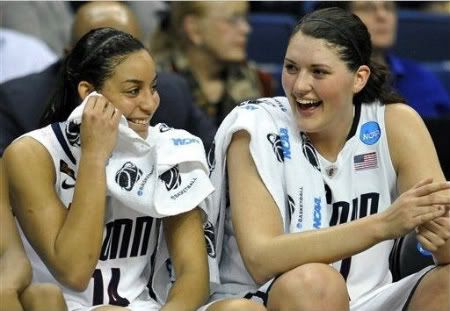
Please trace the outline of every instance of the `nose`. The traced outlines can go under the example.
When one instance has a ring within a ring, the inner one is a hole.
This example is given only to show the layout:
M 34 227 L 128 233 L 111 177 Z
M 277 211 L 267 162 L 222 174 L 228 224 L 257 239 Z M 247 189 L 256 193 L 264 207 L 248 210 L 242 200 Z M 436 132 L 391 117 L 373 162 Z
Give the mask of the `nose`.
M 147 113 L 151 114 L 155 112 L 159 105 L 160 101 L 159 93 L 155 90 L 149 89 L 144 92 L 144 95 L 141 100 L 139 104 L 140 109 L 146 112 Z
M 302 70 L 298 73 L 298 74 L 295 80 L 293 92 L 297 95 L 304 95 L 311 91 L 312 90 L 311 77 L 306 71 Z
M 240 21 L 239 26 L 242 32 L 246 35 L 247 35 L 252 31 L 251 26 L 247 18 L 242 18 Z

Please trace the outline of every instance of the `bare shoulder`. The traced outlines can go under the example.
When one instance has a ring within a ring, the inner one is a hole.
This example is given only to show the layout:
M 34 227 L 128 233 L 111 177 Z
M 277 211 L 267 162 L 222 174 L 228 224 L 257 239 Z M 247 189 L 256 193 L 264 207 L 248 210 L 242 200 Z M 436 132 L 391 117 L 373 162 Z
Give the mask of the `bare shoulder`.
M 414 109 L 407 105 L 399 103 L 400 104 L 392 104 L 386 105 L 385 114 L 386 132 L 387 130 L 388 141 L 393 148 L 394 144 L 399 142 L 415 144 L 430 138 L 428 131 L 421 117 Z
M 24 160 L 33 162 L 36 161 L 42 157 L 50 157 L 50 156 L 47 150 L 41 143 L 34 139 L 30 137 L 24 137 L 15 141 L 7 147 L 4 153 L 3 157 L 5 161 L 10 163 L 15 160 L 24 161 Z
M 433 163 L 437 161 L 437 157 L 432 139 L 424 122 L 418 113 L 412 108 L 405 104 L 388 104 L 385 110 L 385 119 L 387 136 L 390 153 L 394 166 L 398 172 L 404 167 L 406 171 L 412 167 L 417 167 L 419 163 Z
M 3 158 L 5 166 L 9 179 L 17 179 L 22 175 L 32 175 L 36 174 L 41 175 L 54 176 L 54 171 L 51 156 L 45 147 L 38 141 L 30 137 L 24 137 L 15 141 L 7 147 L 3 155 Z M 28 174 L 23 174 L 25 172 Z

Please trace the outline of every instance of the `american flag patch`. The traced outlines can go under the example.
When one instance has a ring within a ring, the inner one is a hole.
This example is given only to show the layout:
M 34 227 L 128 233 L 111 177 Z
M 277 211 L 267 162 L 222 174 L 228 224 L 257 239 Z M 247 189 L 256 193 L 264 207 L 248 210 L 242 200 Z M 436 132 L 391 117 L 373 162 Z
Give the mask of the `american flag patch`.
M 354 156 L 354 167 L 356 171 L 366 169 L 377 168 L 378 166 L 377 160 L 377 156 L 376 152 L 372 152 L 368 153 Z

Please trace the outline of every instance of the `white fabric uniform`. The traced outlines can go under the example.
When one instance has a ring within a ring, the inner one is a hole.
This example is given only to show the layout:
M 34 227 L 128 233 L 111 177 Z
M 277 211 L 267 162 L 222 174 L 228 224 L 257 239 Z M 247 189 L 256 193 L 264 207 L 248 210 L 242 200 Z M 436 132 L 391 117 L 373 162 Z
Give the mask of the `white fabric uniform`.
M 217 191 L 207 199 L 206 204 L 216 218 L 217 246 L 221 283 L 215 290 L 212 300 L 232 296 L 250 297 L 265 301 L 272 280 L 259 289 L 245 268 L 237 246 L 231 219 L 227 189 L 226 170 L 226 151 L 233 135 L 236 131 L 245 130 L 251 135 L 250 152 L 262 181 L 278 206 L 286 232 L 299 232 L 317 229 L 348 222 L 365 216 L 383 211 L 388 208 L 398 195 L 396 189 L 396 175 L 390 157 L 384 123 L 384 106 L 379 103 L 365 104 L 355 108 L 355 118 L 349 138 L 334 163 L 329 162 L 317 153 L 307 137 L 298 130 L 287 97 L 274 97 L 245 102 L 234 109 L 223 122 L 216 135 L 214 152 L 210 152 L 208 156 L 211 172 L 211 179 Z M 388 258 L 394 241 L 384 241 L 354 256 L 332 264 L 345 278 L 350 296 L 352 309 L 359 308 L 358 301 L 368 301 L 371 295 L 378 292 L 379 302 L 384 300 L 377 290 L 392 282 Z M 376 310 L 396 310 L 389 305 L 384 308 L 377 303 Z M 410 283 L 414 285 L 416 280 L 411 279 Z M 415 276 L 420 277 L 425 271 Z
M 33 249 L 21 231 L 22 238 L 33 268 L 33 282 L 49 282 L 58 284 L 62 288 L 69 310 L 90 310 L 94 306 L 111 304 L 125 306 L 134 311 L 149 310 L 159 310 L 166 298 L 174 277 L 168 257 L 167 247 L 162 232 L 161 219 L 149 216 L 124 204 L 125 200 L 120 200 L 113 196 L 108 196 L 102 247 L 100 257 L 92 277 L 86 290 L 82 292 L 76 292 L 58 283 Z M 79 163 L 79 127 L 70 122 L 56 123 L 23 135 L 34 138 L 44 146 L 52 157 L 56 174 L 55 190 L 65 206 L 69 208 L 73 195 Z M 157 180 L 162 186 L 155 187 L 154 196 L 166 198 L 161 200 L 176 200 L 178 205 L 189 204 L 183 210 L 192 210 L 201 201 L 211 193 L 213 189 L 209 181 L 206 160 L 203 150 L 203 158 L 197 158 L 198 162 L 204 164 L 203 174 L 199 174 L 198 170 L 189 170 L 189 163 L 166 168 L 166 173 L 161 174 Z M 162 123 L 150 128 L 147 141 L 158 141 L 157 147 L 166 146 L 161 150 L 168 150 L 172 144 L 172 155 L 186 152 L 187 144 L 192 141 L 191 148 L 203 148 L 201 140 L 182 130 L 171 129 Z M 116 175 L 106 177 L 115 181 L 128 191 L 142 191 L 143 185 L 150 177 L 140 171 L 139 167 L 128 164 L 119 168 Z M 185 194 L 196 197 L 196 201 L 183 200 Z M 172 139 L 175 134 L 185 145 Z M 154 163 L 156 168 L 154 173 L 159 172 L 158 163 Z M 190 178 L 193 171 L 196 179 Z M 199 183 L 207 186 L 196 187 Z M 113 163 L 113 155 L 108 164 Z

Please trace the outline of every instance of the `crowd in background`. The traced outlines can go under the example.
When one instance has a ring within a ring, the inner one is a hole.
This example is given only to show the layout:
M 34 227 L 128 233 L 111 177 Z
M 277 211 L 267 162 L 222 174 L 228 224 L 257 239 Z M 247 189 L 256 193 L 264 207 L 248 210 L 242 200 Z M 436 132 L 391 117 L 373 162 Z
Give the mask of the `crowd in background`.
M 230 114 L 238 119 L 235 107 L 241 105 L 250 112 L 261 99 L 289 94 L 288 86 L 295 88 L 295 84 L 286 77 L 295 69 L 286 69 L 286 59 L 281 59 L 274 64 L 276 70 L 271 72 L 266 65 L 254 60 L 248 52 L 252 27 L 251 16 L 263 13 L 289 16 L 297 21 L 307 14 L 319 9 L 339 7 L 358 16 L 366 26 L 371 39 L 372 51 L 370 60 L 382 65 L 387 69 L 386 80 L 377 90 L 383 91 L 392 87 L 396 95 L 377 94 L 383 101 L 395 103 L 404 102 L 417 111 L 428 129 L 437 152 L 437 160 L 446 178 L 450 178 L 450 147 L 447 134 L 450 130 L 450 102 L 448 81 L 434 73 L 433 68 L 450 75 L 450 61 L 449 57 L 428 62 L 406 55 L 395 53 L 400 13 L 410 11 L 450 19 L 450 3 L 445 1 L 356 2 L 276 1 L 226 1 L 222 2 L 194 1 L 128 1 L 113 3 L 109 2 L 97 3 L 89 1 L 2 1 L 0 5 L 0 166 L 2 228 L 8 228 L 8 243 L 0 239 L 0 260 L 8 258 L 8 265 L 0 263 L 0 272 L 15 269 L 10 266 L 11 261 L 17 260 L 17 265 L 22 267 L 23 274 L 13 275 L 2 281 L 18 285 L 12 291 L 20 292 L 16 302 L 6 307 L 19 310 L 19 301 L 25 310 L 37 310 L 49 308 L 63 311 L 66 307 L 59 289 L 46 282 L 34 284 L 26 273 L 30 270 L 29 262 L 20 260 L 25 254 L 19 239 L 27 234 L 36 235 L 43 220 L 29 219 L 25 213 L 19 215 L 21 224 L 31 224 L 31 231 L 24 233 L 15 229 L 13 216 L 9 209 L 10 203 L 2 156 L 11 144 L 21 135 L 56 122 L 64 122 L 77 103 L 68 99 L 70 93 L 74 99 L 80 97 L 94 111 L 94 100 L 88 101 L 88 94 L 99 87 L 114 95 L 116 91 L 108 82 L 122 72 L 135 72 L 127 66 L 129 58 L 136 63 L 149 65 L 150 71 L 136 73 L 145 76 L 145 82 L 151 86 L 150 98 L 153 106 L 144 108 L 152 116 L 149 125 L 157 126 L 163 136 L 168 127 L 185 130 L 194 135 L 177 141 L 179 145 L 188 144 L 197 137 L 201 140 L 207 155 L 208 164 L 214 187 L 218 188 L 213 171 L 217 163 L 211 159 L 218 150 L 216 133 L 219 128 L 219 137 L 233 125 L 232 121 L 224 122 Z M 230 157 L 230 164 L 226 176 L 219 176 L 236 189 L 244 189 L 243 180 L 253 182 L 256 189 L 260 189 L 262 181 L 251 180 L 260 170 L 259 166 L 248 160 L 251 146 L 249 137 L 236 132 L 232 141 L 222 142 L 236 154 Z M 123 36 L 123 41 L 136 46 L 122 53 L 117 45 L 112 47 L 104 54 L 86 57 L 93 65 L 104 64 L 101 73 L 94 79 L 99 85 L 85 85 L 85 89 L 76 86 L 83 85 L 80 75 L 89 74 L 89 68 L 79 67 L 69 63 L 76 57 L 81 57 L 79 63 L 83 63 L 82 49 L 90 50 L 96 39 L 99 46 L 103 46 L 101 37 L 91 31 L 102 27 L 113 27 L 118 33 L 105 31 L 104 37 Z M 196 206 L 192 206 L 187 214 L 180 217 L 176 216 L 164 225 L 171 229 L 164 233 L 169 242 L 169 252 L 187 252 L 174 237 L 187 243 L 195 243 L 196 247 L 188 253 L 190 257 L 176 258 L 174 265 L 183 272 L 186 280 L 201 283 L 182 268 L 185 261 L 195 258 L 195 253 L 207 256 L 198 249 L 205 246 L 198 241 L 198 231 L 192 231 L 192 240 L 180 234 L 185 217 L 194 222 L 201 222 Z M 67 282 L 67 286 L 76 288 L 78 283 L 66 280 L 57 254 L 43 242 L 48 237 L 44 234 L 34 241 L 45 255 L 45 263 L 52 266 L 52 275 Z M 261 310 L 258 306 L 238 299 L 211 307 L 209 310 L 223 310 L 246 307 L 250 310 Z M 290 155 L 282 141 L 284 137 L 273 138 L 267 137 L 278 157 L 278 164 Z M 16 166 L 10 170 L 16 177 L 25 183 L 21 186 L 14 182 L 11 189 L 19 192 L 33 183 L 21 175 L 17 168 L 21 165 L 9 155 L 9 162 Z M 181 182 L 178 167 L 186 174 L 180 161 L 176 170 L 170 170 L 170 178 L 164 173 L 167 191 Z M 41 185 L 44 194 L 28 193 L 25 199 L 15 200 L 25 207 L 28 200 L 50 196 L 51 188 Z M 82 199 L 78 198 L 78 202 L 55 222 L 63 228 L 67 215 L 81 209 Z M 23 151 L 25 162 L 41 161 L 47 163 L 47 159 L 38 151 L 30 157 Z M 290 105 L 287 100 L 264 101 L 260 104 L 287 109 L 283 105 Z M 231 214 L 226 214 L 226 232 L 232 234 L 231 242 L 236 243 L 231 223 Z M 118 125 L 119 119 L 109 104 L 101 101 L 103 112 L 110 112 Z M 200 288 L 197 295 L 186 297 L 194 306 L 202 297 L 204 288 Z M 137 115 L 128 125 L 139 133 L 141 121 Z M 105 156 L 97 169 L 101 171 L 108 160 L 107 153 L 112 151 L 107 148 L 100 148 Z M 174 285 L 175 290 L 170 291 L 168 300 L 174 301 L 173 306 L 177 306 L 178 291 Z M 138 169 L 126 176 L 134 176 L 136 183 L 146 175 Z M 409 175 L 403 181 L 403 192 L 409 189 L 414 178 Z M 433 186 L 433 181 L 427 180 L 413 186 L 420 189 Z M 271 198 L 269 188 L 266 192 L 257 190 L 251 195 Z M 73 177 L 74 171 L 59 164 L 60 172 Z M 295 39 L 291 45 L 301 46 L 303 36 L 294 34 Z M 221 203 L 229 203 L 228 185 Z M 86 34 L 92 35 L 92 41 L 79 43 L 81 38 L 85 38 Z M 93 225 L 99 233 L 103 228 L 103 221 Z M 288 70 L 288 74 L 284 73 L 283 90 L 281 86 L 281 70 Z M 243 199 L 235 206 L 248 202 L 235 194 L 232 200 Z M 202 201 L 209 193 L 198 191 L 198 196 Z M 114 136 L 114 131 L 106 135 L 108 129 L 99 127 L 107 137 Z M 51 151 L 55 162 L 60 156 L 57 151 Z M 39 136 L 44 145 L 48 142 L 45 134 Z M 204 173 L 194 177 L 199 180 L 207 179 Z M 238 231 L 248 227 L 245 223 L 239 223 Z M 153 242 L 158 243 L 158 234 L 150 236 Z M 40 173 L 51 172 L 51 165 L 47 166 Z M 13 147 L 11 153 L 22 154 L 21 150 Z M 275 292 L 280 291 L 285 294 L 281 285 L 276 285 Z M 89 169 L 77 167 L 73 169 L 88 173 Z M 316 156 L 316 161 L 323 163 L 328 160 Z M 106 215 L 116 221 L 121 219 L 116 215 Z M 408 162 L 403 156 L 396 155 L 400 158 L 399 163 Z M 430 164 L 430 170 L 439 171 L 434 164 Z M 325 280 L 329 275 L 319 267 L 318 273 L 324 272 Z M 254 127 L 259 129 L 258 122 L 262 120 L 254 120 Z M 42 297 L 47 297 L 48 304 L 42 304 Z M 249 119 L 249 123 L 241 125 L 252 127 L 253 121 Z M 279 306 L 283 306 L 285 302 L 275 299 Z M 51 186 L 51 178 L 44 177 L 46 182 Z M 38 176 L 38 171 L 32 170 L 29 174 Z M 102 210 L 94 217 L 103 218 Z M 71 223 L 66 228 L 80 228 Z M 249 218 L 253 215 L 249 213 L 240 215 Z M 378 68 L 375 64 L 372 71 L 378 73 Z M 285 279 L 281 278 L 277 284 L 284 284 Z M 93 232 L 91 236 L 83 237 L 88 240 L 97 233 Z M 309 101 L 306 105 L 321 105 Z M 272 228 L 280 229 L 278 225 L 271 224 Z M 206 239 L 209 257 L 211 250 Z M 68 237 L 67 243 L 76 243 Z M 296 269 L 287 269 L 286 275 Z M 96 260 L 88 264 L 95 267 Z M 360 110 L 351 114 L 359 116 Z M 105 205 L 100 195 L 100 205 Z M 199 166 L 206 164 L 199 159 Z M 25 248 L 27 252 L 30 245 L 26 243 Z M 69 128 L 64 135 L 70 136 Z M 441 191 L 447 186 L 439 185 Z M 183 185 L 188 190 L 192 185 Z M 327 202 L 329 192 L 325 190 Z M 370 96 L 370 103 L 376 99 Z M 124 57 L 120 62 L 116 57 Z M 0 290 L 0 300 L 4 293 Z M 92 279 L 89 274 L 86 282 Z M 286 53 L 292 52 L 292 46 Z M 141 53 L 139 57 L 132 53 Z M 208 180 L 205 189 L 210 186 Z M 448 40 L 441 44 L 448 45 Z M 417 157 L 421 160 L 422 152 Z M 133 35 L 128 37 L 123 33 Z M 103 140 L 97 137 L 99 143 Z M 66 189 L 64 183 L 61 189 Z M 57 100 L 62 106 L 58 107 Z

